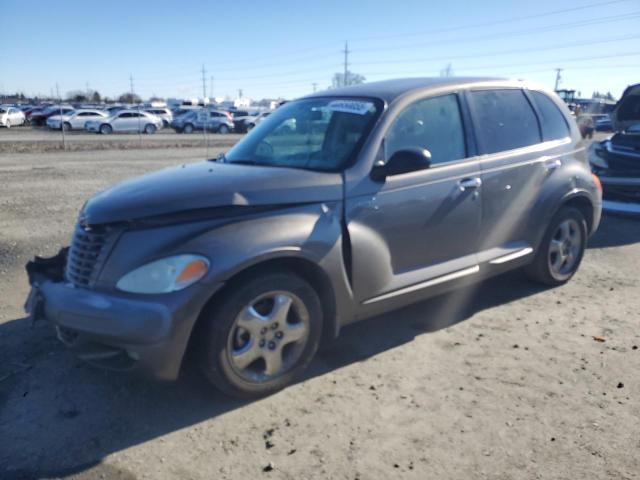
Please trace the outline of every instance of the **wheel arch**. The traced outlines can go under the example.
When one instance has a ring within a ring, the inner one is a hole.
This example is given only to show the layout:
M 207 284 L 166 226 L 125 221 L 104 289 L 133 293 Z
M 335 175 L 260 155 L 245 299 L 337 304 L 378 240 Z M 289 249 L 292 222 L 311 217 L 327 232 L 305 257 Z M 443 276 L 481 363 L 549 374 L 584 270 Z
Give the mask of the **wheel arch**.
M 326 342 L 335 338 L 339 330 L 336 296 L 328 274 L 316 263 L 312 260 L 302 256 L 292 254 L 292 252 L 280 252 L 280 255 L 260 259 L 253 263 L 244 266 L 235 272 L 225 283 L 224 287 L 214 292 L 206 302 L 201 310 L 191 331 L 186 353 L 193 351 L 193 345 L 199 336 L 197 332 L 201 331 L 205 324 L 205 314 L 219 299 L 223 299 L 228 291 L 248 278 L 265 273 L 288 271 L 298 275 L 310 284 L 318 295 L 322 306 L 323 324 L 321 341 Z
M 564 197 L 562 202 L 554 214 L 562 208 L 567 207 L 571 207 L 575 208 L 582 213 L 587 223 L 587 232 L 592 234 L 595 221 L 595 213 L 596 209 L 587 193 L 578 191 L 580 192 L 571 192 Z

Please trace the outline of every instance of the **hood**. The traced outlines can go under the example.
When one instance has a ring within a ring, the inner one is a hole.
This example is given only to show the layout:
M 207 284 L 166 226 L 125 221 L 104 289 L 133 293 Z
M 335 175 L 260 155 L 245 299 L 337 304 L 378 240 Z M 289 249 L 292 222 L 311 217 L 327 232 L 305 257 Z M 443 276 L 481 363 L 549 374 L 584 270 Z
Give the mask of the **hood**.
M 342 179 L 339 173 L 328 173 L 297 169 L 240 165 L 205 161 L 197 163 L 170 168 L 125 181 L 98 194 L 87 202 L 81 215 L 82 221 L 93 225 L 98 224 L 137 220 L 182 212 L 225 206 L 271 206 L 336 201 L 342 199 Z
M 611 113 L 612 125 L 614 131 L 621 131 L 625 130 L 631 126 L 640 123 L 640 84 L 635 84 L 626 88 L 622 96 L 616 105 L 613 112 Z

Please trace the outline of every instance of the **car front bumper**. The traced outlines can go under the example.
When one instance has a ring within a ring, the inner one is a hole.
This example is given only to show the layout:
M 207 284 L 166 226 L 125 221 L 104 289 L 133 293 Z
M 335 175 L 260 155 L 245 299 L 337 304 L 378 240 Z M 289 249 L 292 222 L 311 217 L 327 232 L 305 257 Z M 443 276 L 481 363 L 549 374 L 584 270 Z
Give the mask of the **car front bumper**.
M 63 250 L 55 257 L 44 259 L 37 257 L 27 265 L 31 287 L 31 291 L 25 307 L 33 320 L 46 319 L 54 325 L 59 339 L 80 358 L 94 365 L 112 370 L 137 371 L 162 380 L 174 380 L 178 377 L 183 357 L 188 344 L 191 332 L 202 309 L 210 296 L 218 289 L 190 288 L 169 294 L 153 295 L 139 295 L 116 292 L 105 292 L 77 287 L 64 280 L 63 270 L 67 253 Z

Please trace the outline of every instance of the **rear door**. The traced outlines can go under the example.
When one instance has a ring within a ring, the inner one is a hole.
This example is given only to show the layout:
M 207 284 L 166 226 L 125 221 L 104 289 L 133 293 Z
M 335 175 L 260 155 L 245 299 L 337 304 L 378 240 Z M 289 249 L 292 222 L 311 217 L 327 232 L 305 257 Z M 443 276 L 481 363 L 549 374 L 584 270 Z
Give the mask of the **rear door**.
M 531 254 L 533 245 L 532 228 L 536 221 L 532 216 L 535 205 L 539 198 L 543 184 L 560 164 L 559 153 L 570 141 L 566 127 L 566 138 L 543 143 L 541 127 L 531 96 L 520 88 L 504 89 L 474 90 L 467 93 L 480 153 L 483 190 L 482 223 L 479 239 L 479 261 L 499 263 Z
M 386 132 L 384 142 L 384 157 L 387 161 L 397 151 L 410 148 L 427 148 L 432 154 L 431 168 L 388 177 L 379 184 L 375 196 L 365 195 L 346 200 L 346 219 L 351 239 L 354 296 L 360 303 L 367 305 L 394 299 L 408 293 L 419 292 L 430 286 L 477 272 L 476 250 L 480 225 L 481 205 L 478 160 L 470 154 L 458 94 L 447 94 L 417 100 L 401 111 Z

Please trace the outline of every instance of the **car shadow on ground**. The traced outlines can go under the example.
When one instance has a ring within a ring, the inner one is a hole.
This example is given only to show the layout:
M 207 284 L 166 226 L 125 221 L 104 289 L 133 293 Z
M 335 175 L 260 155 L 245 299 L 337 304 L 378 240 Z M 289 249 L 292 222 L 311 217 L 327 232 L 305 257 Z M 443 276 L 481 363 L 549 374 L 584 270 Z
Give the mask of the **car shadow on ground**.
M 102 371 L 88 366 L 77 360 L 57 342 L 49 325 L 41 324 L 32 329 L 24 318 L 0 324 L 0 338 L 4 338 L 0 361 L 0 469 L 4 478 L 60 477 L 73 474 L 131 478 L 125 471 L 115 476 L 101 460 L 108 455 L 215 417 L 244 406 L 247 402 L 228 398 L 218 393 L 190 368 L 174 383 L 160 383 L 128 375 Z M 338 339 L 322 348 L 302 382 L 363 360 L 412 341 L 416 336 L 450 327 L 471 317 L 477 312 L 542 292 L 543 288 L 527 281 L 518 271 L 362 322 L 345 327 Z
M 622 246 L 640 242 L 640 217 L 625 217 L 612 215 L 604 213 L 598 230 L 588 242 L 588 248 L 593 248 L 597 249 Z

